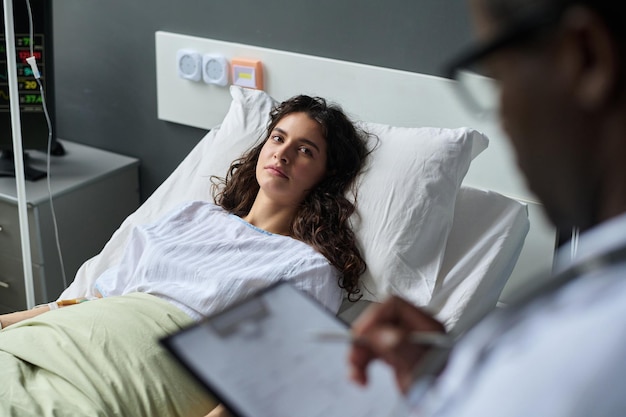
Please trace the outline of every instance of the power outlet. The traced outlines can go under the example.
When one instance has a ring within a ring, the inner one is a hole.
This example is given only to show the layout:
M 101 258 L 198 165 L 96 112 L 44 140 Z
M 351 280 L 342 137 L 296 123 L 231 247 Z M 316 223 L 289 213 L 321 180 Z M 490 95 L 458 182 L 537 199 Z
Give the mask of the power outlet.
M 215 84 L 221 86 L 225 86 L 228 84 L 229 76 L 229 67 L 227 59 L 223 55 L 217 54 L 204 54 L 202 58 L 202 76 L 205 83 L 210 84 Z
M 181 78 L 199 82 L 202 78 L 202 57 L 198 52 L 188 49 L 181 49 L 177 51 L 176 60 L 178 74 Z

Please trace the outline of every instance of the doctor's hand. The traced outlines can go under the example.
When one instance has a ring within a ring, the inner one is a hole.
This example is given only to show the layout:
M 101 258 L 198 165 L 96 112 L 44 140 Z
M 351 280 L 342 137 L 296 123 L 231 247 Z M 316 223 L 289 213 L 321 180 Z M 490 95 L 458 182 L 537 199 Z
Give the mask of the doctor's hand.
M 352 327 L 352 333 L 356 340 L 353 344 L 349 356 L 349 361 L 351 369 L 351 379 L 362 386 L 367 384 L 367 368 L 370 362 L 376 359 L 381 359 L 393 368 L 398 386 L 402 392 L 406 393 L 413 382 L 414 369 L 429 347 L 421 346 L 409 340 L 409 334 L 417 332 L 437 332 L 446 333 L 443 325 L 427 313 L 399 297 L 392 297 L 380 304 L 374 304 L 364 311 L 354 323 Z

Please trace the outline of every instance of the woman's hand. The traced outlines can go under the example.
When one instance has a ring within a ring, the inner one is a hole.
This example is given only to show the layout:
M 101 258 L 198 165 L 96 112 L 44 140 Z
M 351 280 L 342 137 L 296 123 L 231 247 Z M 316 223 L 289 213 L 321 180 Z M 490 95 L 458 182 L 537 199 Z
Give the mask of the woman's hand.
M 37 316 L 51 310 L 47 305 L 43 305 L 29 310 L 22 311 L 1 315 L 0 316 L 0 324 L 3 329 L 11 325 L 30 318 Z
M 367 384 L 367 368 L 370 362 L 376 359 L 381 359 L 387 363 L 394 369 L 397 383 L 401 391 L 406 392 L 413 381 L 414 369 L 428 348 L 417 345 L 409 340 L 409 335 L 414 332 L 445 332 L 444 326 L 425 312 L 399 297 L 392 297 L 380 304 L 375 304 L 368 308 L 353 324 L 352 332 L 358 341 L 353 344 L 349 357 L 351 369 L 351 379 L 357 383 L 363 385 Z
M 5 328 L 11 325 L 30 318 L 35 317 L 51 310 L 52 309 L 62 308 L 73 305 L 79 304 L 90 300 L 91 298 L 80 297 L 82 298 L 60 300 L 46 304 L 40 305 L 30 310 L 21 311 L 2 315 L 0 315 L 0 328 Z
M 222 405 L 223 404 L 220 404 L 217 406 L 208 414 L 204 417 L 232 417 L 232 415 L 228 412 L 226 410 Z

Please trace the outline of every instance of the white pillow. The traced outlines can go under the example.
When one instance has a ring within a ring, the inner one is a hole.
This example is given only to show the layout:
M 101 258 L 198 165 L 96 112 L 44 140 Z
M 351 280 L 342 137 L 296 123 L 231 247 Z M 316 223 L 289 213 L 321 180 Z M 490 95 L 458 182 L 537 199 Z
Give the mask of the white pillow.
M 473 158 L 488 146 L 488 139 L 477 131 L 466 128 L 451 129 L 437 128 L 403 128 L 371 123 L 359 123 L 365 130 L 378 136 L 380 143 L 372 154 L 369 168 L 363 173 L 358 195 L 357 212 L 360 216 L 355 229 L 369 268 L 362 278 L 364 291 L 363 298 L 372 301 L 381 301 L 387 294 L 399 294 L 419 305 L 426 305 L 430 300 L 442 263 L 447 240 L 452 224 L 457 192 Z
M 220 125 L 212 141 L 205 149 L 200 174 L 207 176 L 216 175 L 223 178 L 232 162 L 265 136 L 270 119 L 269 114 L 272 109 L 278 102 L 263 91 L 243 88 L 234 85 L 230 87 L 230 92 L 233 99 L 228 112 Z
M 368 166 L 361 176 L 358 194 L 357 213 L 353 220 L 353 226 L 369 269 L 362 278 L 363 299 L 379 302 L 391 293 L 397 293 L 420 305 L 426 305 L 430 299 L 442 262 L 448 235 L 451 228 L 457 192 L 473 158 L 487 148 L 488 140 L 484 135 L 471 129 L 407 128 L 360 122 L 362 128 L 378 136 L 380 140 L 370 157 Z M 231 162 L 264 136 L 269 120 L 269 111 L 277 102 L 263 91 L 230 86 L 233 99 L 229 110 L 212 141 L 207 147 L 200 170 L 202 174 L 224 176 Z

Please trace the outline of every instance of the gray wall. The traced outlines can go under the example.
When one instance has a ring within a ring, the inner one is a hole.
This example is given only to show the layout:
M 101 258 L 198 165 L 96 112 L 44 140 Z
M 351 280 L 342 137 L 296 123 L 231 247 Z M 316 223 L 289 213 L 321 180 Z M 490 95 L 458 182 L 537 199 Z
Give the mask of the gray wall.
M 470 33 L 465 0 L 387 0 L 378 2 L 357 0 L 276 0 L 269 2 L 254 0 L 58 0 L 53 3 L 57 134 L 62 138 L 140 158 L 142 198 L 147 198 L 170 173 L 206 131 L 157 120 L 156 115 L 156 88 L 154 32 L 161 30 L 345 60 L 436 75 L 440 75 L 441 65 L 467 42 Z

